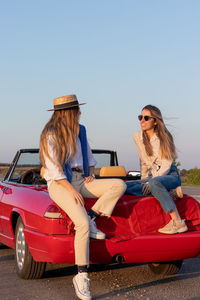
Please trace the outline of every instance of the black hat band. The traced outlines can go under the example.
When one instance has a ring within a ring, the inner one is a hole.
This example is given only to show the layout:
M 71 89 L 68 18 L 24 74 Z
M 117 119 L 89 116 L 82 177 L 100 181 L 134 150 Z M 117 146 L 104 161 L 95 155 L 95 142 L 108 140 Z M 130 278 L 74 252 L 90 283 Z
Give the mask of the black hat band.
M 79 105 L 79 102 L 77 101 L 73 101 L 73 102 L 61 104 L 59 105 L 54 105 L 54 109 L 61 109 L 68 108 L 75 105 Z

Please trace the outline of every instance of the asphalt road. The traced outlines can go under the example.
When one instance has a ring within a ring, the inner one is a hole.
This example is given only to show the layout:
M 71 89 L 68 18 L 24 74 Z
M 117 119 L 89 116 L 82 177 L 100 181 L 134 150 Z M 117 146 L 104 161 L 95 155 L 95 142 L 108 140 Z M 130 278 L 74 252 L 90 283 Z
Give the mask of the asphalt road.
M 105 267 L 101 266 L 95 267 L 91 266 L 90 275 L 91 291 L 94 299 L 108 299 L 112 300 L 116 299 L 155 300 L 173 300 L 177 299 L 184 300 L 200 300 L 200 258 L 192 258 L 184 261 L 183 265 L 179 273 L 175 275 L 163 278 L 158 275 L 153 275 L 146 264 L 131 264 L 124 266 L 112 265 Z M 76 272 L 75 266 L 59 264 L 48 264 L 44 277 L 37 280 L 22 280 L 16 274 L 14 255 L 14 251 L 1 245 L 0 248 L 0 299 L 9 300 L 34 300 L 40 299 L 45 300 L 53 299 L 60 300 L 77 299 L 72 284 L 72 279 Z M 198 200 L 200 200 L 200 188 L 195 188 L 183 187 L 184 193 L 190 194 Z
M 175 275 L 163 278 L 152 274 L 146 264 L 138 265 L 134 264 L 123 267 L 116 265 L 110 266 L 106 268 L 102 267 L 92 268 L 90 273 L 91 291 L 93 295 L 93 299 L 113 299 L 158 300 L 171 300 L 180 299 L 195 300 L 200 299 L 200 258 L 185 260 L 183 265 L 179 273 Z M 0 299 L 11 300 L 31 300 L 40 299 L 45 300 L 54 299 L 58 300 L 77 299 L 74 293 L 72 283 L 72 279 L 75 273 L 75 269 L 73 266 L 63 265 L 48 264 L 44 278 L 36 280 L 22 280 L 16 276 L 13 251 L 12 249 L 0 249 Z
M 191 196 L 197 200 L 200 201 L 200 187 L 182 187 L 183 191 L 183 193 L 187 194 Z

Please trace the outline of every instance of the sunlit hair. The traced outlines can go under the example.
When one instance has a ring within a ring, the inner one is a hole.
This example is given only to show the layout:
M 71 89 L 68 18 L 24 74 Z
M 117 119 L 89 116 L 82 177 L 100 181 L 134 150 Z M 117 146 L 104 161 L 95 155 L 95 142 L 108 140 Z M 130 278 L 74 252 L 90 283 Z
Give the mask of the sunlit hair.
M 50 120 L 48 121 L 43 130 L 40 137 L 40 159 L 43 166 L 46 167 L 45 162 L 44 155 L 46 156 L 53 162 L 52 158 L 49 156 L 48 149 L 48 140 L 49 136 L 52 139 L 54 146 L 55 159 L 58 164 L 59 169 L 62 170 L 67 157 L 69 162 L 74 156 L 76 152 L 77 139 L 79 132 L 79 106 L 74 108 L 65 110 L 58 110 L 54 112 Z
M 171 134 L 166 127 L 164 123 L 163 118 L 161 112 L 156 106 L 151 105 L 147 105 L 141 110 L 149 110 L 151 114 L 151 115 L 155 120 L 157 124 L 155 125 L 154 130 L 160 141 L 160 147 L 161 157 L 165 159 L 174 159 L 176 156 L 176 150 L 172 135 Z M 153 154 L 152 146 L 151 145 L 150 140 L 147 133 L 143 130 L 143 141 L 146 151 L 149 156 L 152 156 Z

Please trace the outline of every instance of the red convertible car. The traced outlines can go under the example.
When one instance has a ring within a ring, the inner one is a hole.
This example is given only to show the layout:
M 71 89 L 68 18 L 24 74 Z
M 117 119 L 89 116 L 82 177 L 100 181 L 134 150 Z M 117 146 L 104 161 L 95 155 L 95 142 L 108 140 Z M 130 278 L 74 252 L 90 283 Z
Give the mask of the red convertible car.
M 23 149 L 18 151 L 4 179 L 0 184 L 0 242 L 15 249 L 16 266 L 18 275 L 25 279 L 33 279 L 42 277 L 47 262 L 60 263 L 74 263 L 74 227 L 71 221 L 54 203 L 50 198 L 47 191 L 46 182 L 40 176 L 40 170 L 41 166 L 37 149 Z M 165 225 L 169 220 L 169 216 L 164 214 L 159 202 L 153 197 L 138 197 L 124 194 L 118 202 L 110 219 L 103 217 L 97 220 L 98 228 L 107 234 L 106 240 L 90 240 L 90 264 L 129 263 L 147 263 L 153 272 L 161 274 L 173 274 L 179 271 L 183 260 L 188 258 L 197 257 L 200 252 L 200 204 L 194 199 L 187 195 L 175 202 L 182 218 L 186 220 L 189 232 L 171 235 L 157 233 L 157 229 Z M 98 163 L 95 170 L 97 178 L 117 176 L 127 180 L 133 179 L 134 176 L 118 173 L 118 164 L 116 151 L 92 150 Z M 86 210 L 90 208 L 96 199 L 85 199 Z M 106 165 L 109 172 L 104 173 Z M 113 169 L 117 174 L 112 173 Z

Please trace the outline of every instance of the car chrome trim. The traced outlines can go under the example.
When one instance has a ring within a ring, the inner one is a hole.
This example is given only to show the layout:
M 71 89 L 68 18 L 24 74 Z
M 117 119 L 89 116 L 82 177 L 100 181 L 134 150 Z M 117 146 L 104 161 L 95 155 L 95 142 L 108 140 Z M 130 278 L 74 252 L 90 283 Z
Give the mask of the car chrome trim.
M 25 247 L 26 243 L 24 233 L 24 227 L 22 223 L 21 223 L 19 227 L 19 229 L 16 236 L 16 255 L 18 268 L 21 270 L 23 269 L 25 258 Z
M 44 217 L 48 218 L 59 219 L 62 217 L 60 212 L 55 213 L 57 212 L 46 212 L 44 215 Z

